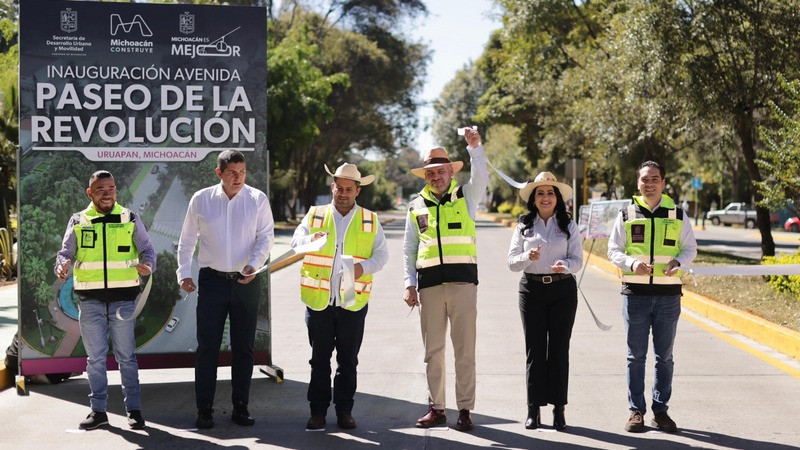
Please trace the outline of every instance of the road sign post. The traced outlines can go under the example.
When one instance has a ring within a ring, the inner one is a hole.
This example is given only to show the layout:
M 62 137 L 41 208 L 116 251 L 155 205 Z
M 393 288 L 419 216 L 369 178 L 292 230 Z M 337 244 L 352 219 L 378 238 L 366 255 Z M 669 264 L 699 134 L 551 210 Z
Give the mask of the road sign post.
M 702 179 L 699 177 L 693 177 L 691 181 L 691 186 L 694 192 L 694 200 L 695 206 L 694 210 L 695 214 L 695 225 L 697 226 L 698 224 L 700 212 L 698 201 L 698 192 L 702 187 Z

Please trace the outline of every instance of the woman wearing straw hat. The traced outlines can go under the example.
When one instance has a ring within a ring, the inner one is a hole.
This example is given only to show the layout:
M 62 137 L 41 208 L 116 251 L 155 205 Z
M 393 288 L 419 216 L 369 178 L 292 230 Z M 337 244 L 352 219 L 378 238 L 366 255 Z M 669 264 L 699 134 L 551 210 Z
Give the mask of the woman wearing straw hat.
M 577 226 L 567 212 L 565 202 L 573 194 L 570 186 L 560 183 L 551 172 L 543 172 L 520 190 L 520 196 L 527 204 L 530 213 L 521 216 L 511 241 L 507 262 L 511 271 L 524 272 L 519 285 L 519 303 L 526 345 L 526 372 L 528 415 L 525 424 L 526 429 L 535 429 L 541 424 L 540 407 L 553 403 L 553 427 L 560 432 L 566 429 L 564 407 L 567 403 L 569 356 L 569 344 L 577 307 L 577 285 L 573 274 L 583 265 L 581 238 Z

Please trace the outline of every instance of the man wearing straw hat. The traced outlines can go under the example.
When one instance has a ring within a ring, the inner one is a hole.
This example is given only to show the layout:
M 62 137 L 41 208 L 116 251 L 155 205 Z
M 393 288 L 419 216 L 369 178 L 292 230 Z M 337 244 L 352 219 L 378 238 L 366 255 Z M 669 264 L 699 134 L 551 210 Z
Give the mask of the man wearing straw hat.
M 419 306 L 428 386 L 429 411 L 415 423 L 418 428 L 425 428 L 446 425 L 445 404 L 445 357 L 446 335 L 449 320 L 455 357 L 456 383 L 456 400 L 459 411 L 456 430 L 469 432 L 473 427 L 470 415 L 475 403 L 475 355 L 477 304 L 477 260 L 475 226 L 476 208 L 485 192 L 489 176 L 480 136 L 476 130 L 465 128 L 465 134 L 471 165 L 470 182 L 460 187 L 452 176 L 463 168 L 463 161 L 450 161 L 445 149 L 440 147 L 431 149 L 425 154 L 422 167 L 413 169 L 411 173 L 426 180 L 426 185 L 410 206 L 406 221 L 404 247 L 405 285 L 404 301 L 411 307 Z
M 362 176 L 354 164 L 343 163 L 333 174 L 325 165 L 325 171 L 334 178 L 331 184 L 332 204 L 311 207 L 295 231 L 291 244 L 293 248 L 326 237 L 326 243 L 321 250 L 305 254 L 301 270 L 301 299 L 306 305 L 306 320 L 312 353 L 310 361 L 311 373 L 307 397 L 310 404 L 311 415 L 305 427 L 309 430 L 325 430 L 327 409 L 333 399 L 337 416 L 337 425 L 343 429 L 356 429 L 356 423 L 352 416 L 357 380 L 358 355 L 362 341 L 374 273 L 380 270 L 388 260 L 388 252 L 384 234 L 376 214 L 355 204 L 362 187 L 374 181 L 374 175 Z M 331 395 L 331 358 L 334 348 L 337 354 L 337 368 L 333 383 L 333 395 Z
M 679 267 L 690 265 L 697 253 L 697 245 L 688 215 L 668 196 L 662 193 L 665 186 L 665 169 L 655 161 L 645 161 L 639 167 L 636 184 L 642 196 L 633 196 L 633 203 L 626 209 L 621 210 L 608 241 L 608 257 L 622 272 L 623 315 L 627 336 L 627 373 L 630 416 L 625 426 L 627 432 L 643 432 L 646 403 L 644 394 L 646 361 L 649 336 L 652 329 L 655 366 L 652 394 L 652 411 L 654 415 L 651 425 L 662 431 L 677 432 L 677 426 L 667 412 L 672 391 L 673 365 L 672 354 L 678 321 L 681 311 L 680 300 L 682 289 Z

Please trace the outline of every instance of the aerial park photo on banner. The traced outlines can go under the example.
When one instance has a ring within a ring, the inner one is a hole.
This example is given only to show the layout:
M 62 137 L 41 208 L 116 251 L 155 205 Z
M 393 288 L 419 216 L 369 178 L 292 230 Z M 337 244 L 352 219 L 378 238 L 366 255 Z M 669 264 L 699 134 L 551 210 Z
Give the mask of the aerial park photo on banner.
M 80 372 L 86 369 L 86 355 L 78 321 L 78 300 L 71 275 L 63 282 L 52 271 L 66 226 L 75 212 L 84 210 L 92 201 L 86 191 L 91 174 L 107 169 L 115 178 L 118 205 L 130 210 L 145 225 L 157 257 L 156 271 L 141 278 L 136 313 L 134 331 L 140 368 L 183 367 L 195 365 L 197 292 L 186 295 L 176 283 L 177 245 L 191 194 L 219 181 L 214 173 L 219 153 L 229 149 L 242 151 L 247 159 L 248 184 L 266 192 L 268 181 L 266 139 L 266 12 L 265 8 L 34 0 L 26 0 L 20 7 L 20 49 L 19 244 L 19 329 L 22 374 Z M 262 283 L 255 348 L 255 364 L 271 364 L 269 282 Z M 220 348 L 220 363 L 230 364 L 230 343 L 226 333 Z M 195 278 L 199 269 L 195 260 L 192 268 Z M 116 367 L 113 356 L 109 356 L 109 367 Z

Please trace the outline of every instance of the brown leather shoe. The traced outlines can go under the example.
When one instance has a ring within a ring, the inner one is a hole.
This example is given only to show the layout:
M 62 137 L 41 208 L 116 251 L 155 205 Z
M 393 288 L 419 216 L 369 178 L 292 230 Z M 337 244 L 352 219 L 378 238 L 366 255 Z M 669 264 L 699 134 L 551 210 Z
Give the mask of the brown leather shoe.
M 342 429 L 355 429 L 357 426 L 355 421 L 351 414 L 347 413 L 342 413 L 337 415 L 337 425 Z
M 320 415 L 312 415 L 308 421 L 306 427 L 307 430 L 324 430 L 326 425 L 326 420 L 324 416 Z
M 625 426 L 625 430 L 629 432 L 644 432 L 645 430 L 644 421 L 642 412 L 636 410 L 632 410 L 629 418 Z
M 416 425 L 417 428 L 428 428 L 441 425 L 446 425 L 447 421 L 444 409 L 436 409 L 432 406 L 431 406 L 428 413 L 424 416 L 417 420 Z
M 456 424 L 456 430 L 465 432 L 473 430 L 473 423 L 470 417 L 470 411 L 466 409 L 459 410 L 459 417 Z

